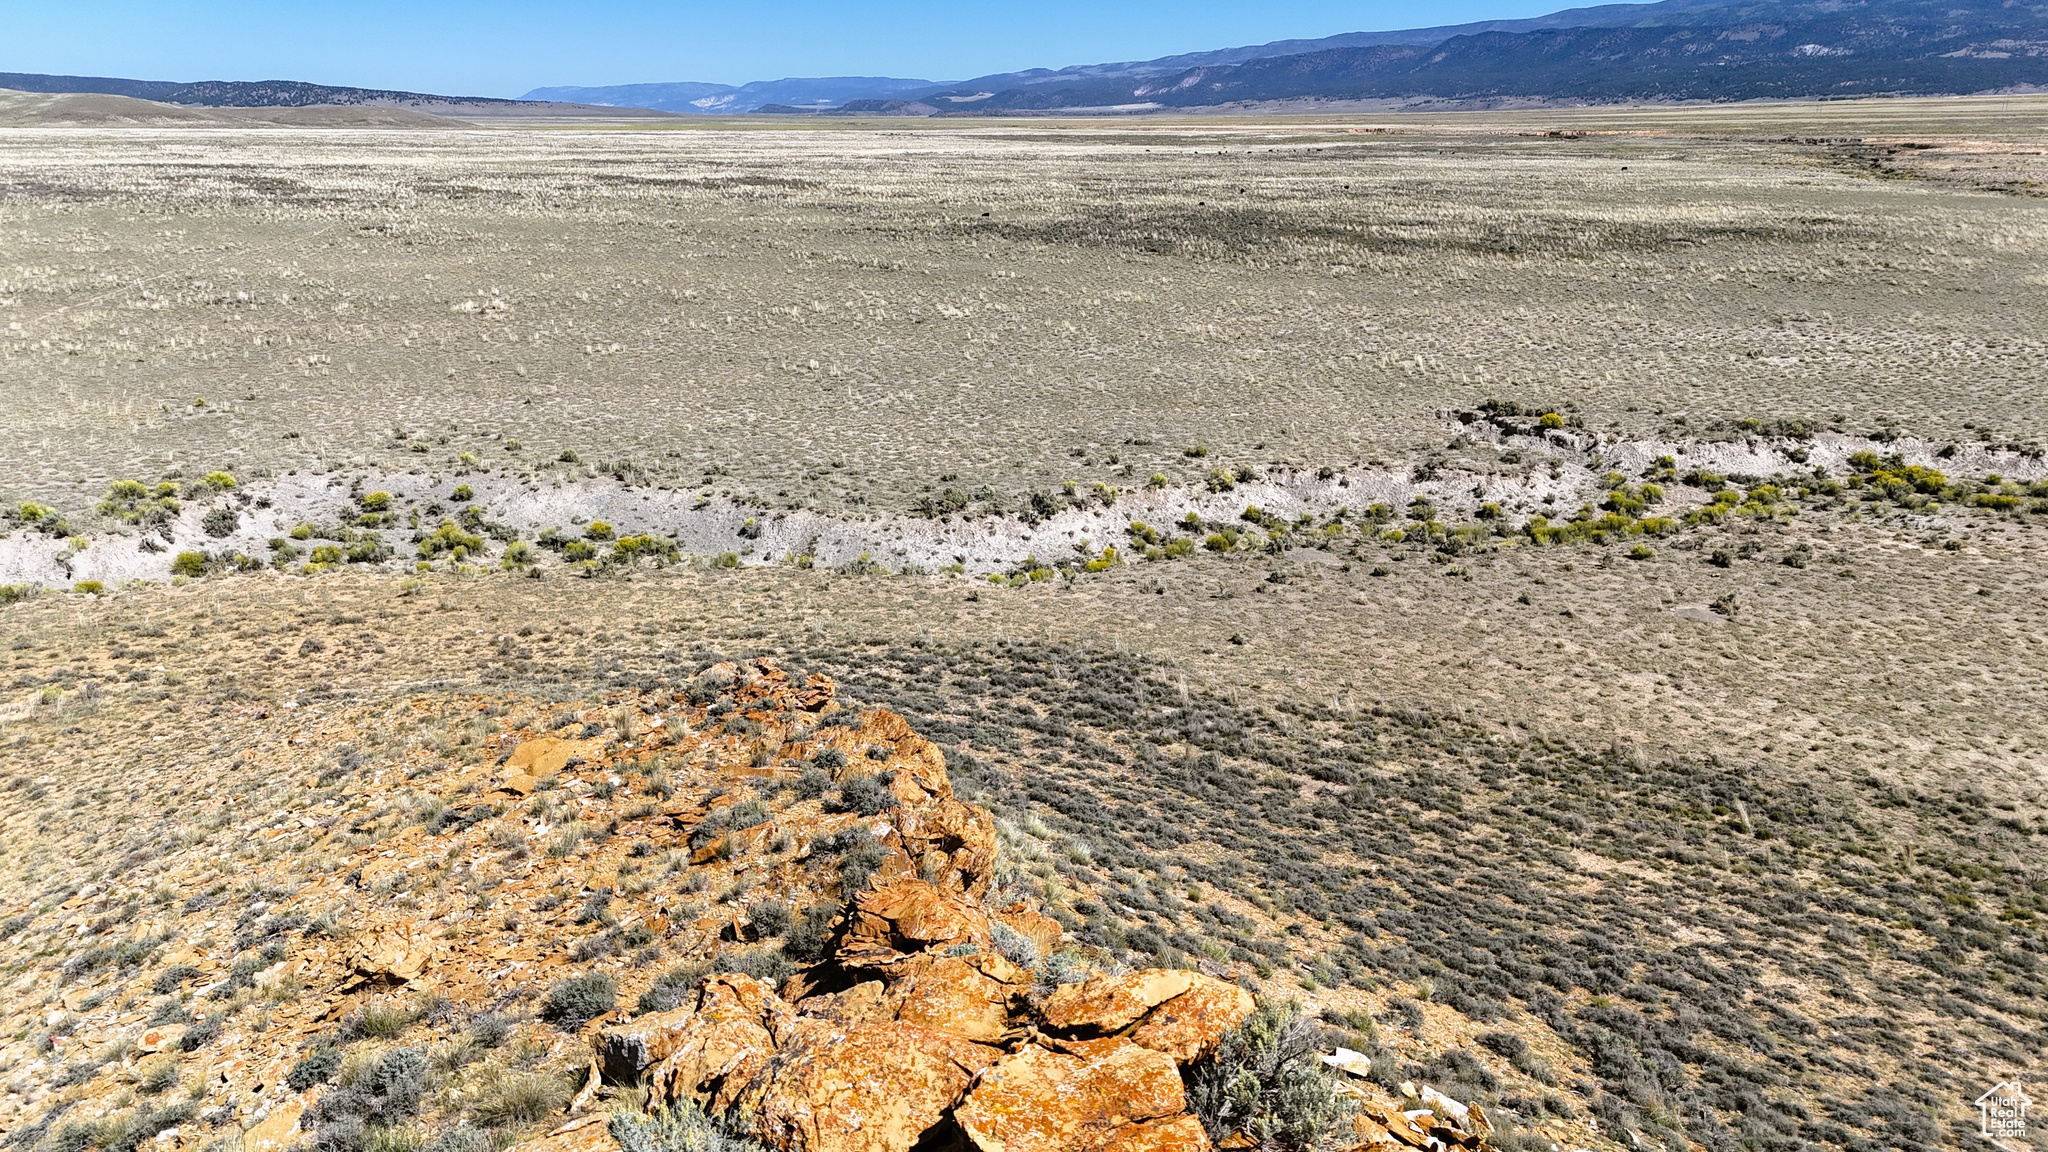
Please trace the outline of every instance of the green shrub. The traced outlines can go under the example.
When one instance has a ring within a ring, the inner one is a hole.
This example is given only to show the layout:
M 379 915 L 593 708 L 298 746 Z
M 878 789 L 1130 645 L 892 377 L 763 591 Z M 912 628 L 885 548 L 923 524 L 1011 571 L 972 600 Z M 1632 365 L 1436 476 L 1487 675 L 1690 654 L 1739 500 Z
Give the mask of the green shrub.
M 1319 1147 L 1351 1110 L 1319 1058 L 1321 1039 L 1318 1028 L 1294 1002 L 1280 1002 L 1261 997 L 1252 1015 L 1223 1038 L 1214 1055 L 1186 1070 L 1188 1109 L 1200 1119 L 1213 1142 L 1219 1143 L 1237 1132 L 1246 1134 L 1262 1148 L 1305 1150 Z
M 160 483 L 153 489 L 136 480 L 126 479 L 113 482 L 98 508 L 101 515 L 127 523 L 143 525 L 160 525 L 174 518 L 183 507 L 177 498 L 178 485 L 168 482 Z
M 418 548 L 418 557 L 430 560 L 445 555 L 458 560 L 464 559 L 473 554 L 481 554 L 484 547 L 483 537 L 465 531 L 449 520 L 444 520 L 437 530 L 420 541 Z
M 567 1031 L 576 1031 L 589 1021 L 612 1010 L 616 1004 L 617 990 L 613 977 L 604 973 L 589 973 L 553 983 L 549 990 L 541 1012 L 543 1019 Z
M 227 491 L 236 487 L 236 479 L 228 472 L 215 470 L 208 473 L 203 477 L 203 483 L 208 487 L 218 491 Z
M 87 578 L 74 584 L 73 591 L 84 594 L 96 594 L 104 592 L 105 588 L 103 582 Z
M 390 510 L 393 498 L 390 492 L 382 490 L 378 490 L 363 494 L 358 497 L 358 503 L 364 512 L 380 513 Z
M 458 502 L 466 502 L 474 499 L 475 494 L 473 488 L 465 483 L 457 485 L 451 493 L 451 500 Z
M 206 570 L 206 558 L 201 552 L 187 551 L 178 554 L 172 562 L 171 571 L 174 576 L 197 577 L 204 575 Z

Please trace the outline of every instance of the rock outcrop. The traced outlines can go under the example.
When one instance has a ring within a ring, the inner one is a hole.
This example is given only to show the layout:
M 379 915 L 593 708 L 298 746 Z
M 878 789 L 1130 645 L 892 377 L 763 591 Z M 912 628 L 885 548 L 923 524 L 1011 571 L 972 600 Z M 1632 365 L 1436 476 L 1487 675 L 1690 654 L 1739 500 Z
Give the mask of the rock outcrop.
M 864 885 L 840 893 L 825 959 L 776 987 L 744 974 L 703 975 L 682 1006 L 605 1025 L 594 1039 L 598 1066 L 608 1084 L 645 1089 L 650 1106 L 690 1104 L 742 1126 L 751 1137 L 780 1152 L 897 1152 L 961 1142 L 985 1152 L 1073 1149 L 1203 1149 L 1210 1143 L 1187 1108 L 1180 1068 L 1205 1056 L 1254 1006 L 1245 990 L 1193 971 L 1149 969 L 1048 988 L 1025 966 L 1062 946 L 1061 926 L 1021 897 L 989 901 L 996 860 L 992 817 L 953 796 L 942 754 L 892 713 L 872 711 L 853 724 L 824 724 L 787 734 L 781 750 L 815 764 L 827 761 L 882 768 L 888 800 L 874 816 L 801 826 L 779 820 L 749 827 L 744 845 L 697 836 L 700 854 L 747 852 L 772 835 L 819 843 L 832 835 L 870 837 L 880 850 Z M 798 704 L 793 691 L 754 667 L 756 699 Z M 744 693 L 747 669 L 721 665 L 698 679 Z M 820 712 L 833 706 L 829 692 L 814 684 L 799 703 Z M 718 823 L 717 802 L 678 818 L 701 827 Z
M 604 1076 L 619 1085 L 646 1085 L 653 1104 L 693 1103 L 715 1114 L 738 1118 L 754 1138 L 784 1152 L 903 1152 L 937 1138 L 948 1125 L 982 1151 L 1208 1148 L 1201 1126 L 1187 1111 L 1179 1067 L 1199 1059 L 1253 1009 L 1249 993 L 1195 972 L 1154 969 L 1066 985 L 1043 996 L 1028 972 L 992 949 L 991 915 L 964 896 L 923 880 L 901 877 L 854 896 L 829 972 L 788 982 L 795 1001 L 742 974 L 704 976 L 691 1005 L 610 1025 L 595 1040 Z
M 235 919 L 206 910 L 229 879 L 184 901 L 192 922 L 94 967 L 83 966 L 47 1019 L 52 1062 L 75 1062 L 50 1095 L 65 1123 L 162 1124 L 161 1152 L 199 1152 L 226 1137 L 253 1151 L 358 1146 L 372 1128 L 403 1127 L 421 1141 L 480 1121 L 519 1152 L 615 1152 L 608 1115 L 627 1105 L 677 1108 L 649 1126 L 709 1117 L 778 1152 L 857 1152 L 1207 1149 L 1210 1142 L 1188 1107 L 1182 1076 L 1254 1009 L 1246 990 L 1195 971 L 1123 968 L 1108 950 L 1072 940 L 1022 884 L 999 884 L 994 819 L 955 795 L 941 751 L 890 711 L 844 709 L 822 676 L 798 683 L 769 661 L 716 664 L 685 683 L 618 695 L 604 710 L 516 705 L 526 719 L 394 766 L 366 767 L 346 748 L 298 783 L 314 800 L 246 825 L 291 872 L 237 883 L 250 899 Z M 137 1085 L 181 1064 L 191 1115 L 137 1099 Z M 101 1069 L 76 1055 L 117 1046 L 135 1059 Z M 463 710 L 488 721 L 514 706 L 471 700 Z

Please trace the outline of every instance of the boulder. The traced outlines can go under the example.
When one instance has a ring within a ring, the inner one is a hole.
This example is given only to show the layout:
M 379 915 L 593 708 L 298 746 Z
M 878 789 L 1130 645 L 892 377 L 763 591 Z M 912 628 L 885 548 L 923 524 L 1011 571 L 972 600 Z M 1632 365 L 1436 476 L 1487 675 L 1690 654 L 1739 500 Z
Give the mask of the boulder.
M 650 1084 L 650 1099 L 673 1103 L 685 1098 L 723 1113 L 776 1050 L 779 1037 L 795 1023 L 794 1014 L 766 983 L 743 974 L 729 973 L 705 977 L 698 1002 L 687 1021 L 650 1032 L 647 1039 L 671 1046 L 667 1054 L 639 1074 Z
M 940 888 L 959 892 L 976 901 L 988 890 L 993 878 L 997 843 L 992 815 L 985 810 L 947 797 L 901 811 L 898 830 L 905 854 L 915 863 L 919 875 L 930 878 Z
M 1079 984 L 1061 985 L 1044 1005 L 1043 1017 L 1048 1027 L 1081 1035 L 1102 1035 L 1116 1032 L 1133 1024 L 1154 1008 L 1184 993 L 1205 977 L 1189 970 L 1149 968 L 1118 976 L 1096 972 Z
M 872 967 L 890 964 L 916 952 L 944 949 L 956 944 L 971 943 L 986 951 L 991 947 L 987 915 L 960 895 L 946 892 L 923 880 L 905 876 L 856 895 L 848 932 L 839 949 L 840 962 L 849 967 Z
M 1147 969 L 1117 977 L 1097 973 L 1080 984 L 1062 985 L 1046 1003 L 1042 1013 L 1047 1028 L 1075 1036 L 1124 1035 L 1138 1045 L 1167 1054 L 1183 1064 L 1211 1053 L 1224 1034 L 1241 1023 L 1255 1009 L 1252 994 L 1232 984 L 1187 970 Z
M 299 1100 L 290 1100 L 272 1106 L 263 1118 L 243 1131 L 241 1135 L 241 1148 L 246 1152 L 278 1152 L 294 1142 L 299 1120 L 305 1111 L 305 1105 Z
M 645 1071 L 674 1052 L 697 1019 L 697 1007 L 692 1004 L 664 1012 L 653 1013 L 603 1028 L 595 1041 L 596 1055 L 605 1081 L 612 1084 L 635 1085 Z
M 888 970 L 890 996 L 895 1002 L 896 1018 L 962 1038 L 982 1042 L 994 1042 L 1021 1031 L 1017 1022 L 1026 1012 L 1031 976 L 997 954 L 982 952 L 966 957 L 921 955 Z
M 976 1075 L 1001 1058 L 1001 1050 L 902 1021 L 879 1021 L 846 1027 L 820 1017 L 799 1017 L 781 1047 L 732 1101 L 733 1114 L 744 1118 L 753 1137 L 779 1152 L 907 1152 L 956 1105 Z
M 988 1070 L 956 1111 L 955 1118 L 972 1148 L 982 1152 L 1123 1152 L 1209 1149 L 1210 1145 L 1199 1122 L 1187 1113 L 1182 1081 L 1172 1058 L 1119 1039 L 1066 1045 L 1066 1052 L 1030 1044 Z
M 537 780 L 563 770 L 571 759 L 595 760 L 601 756 L 603 742 L 599 740 L 570 740 L 549 736 L 524 740 L 512 752 L 505 764 L 510 771 Z
M 152 1054 L 163 1051 L 174 1051 L 186 1030 L 186 1026 L 182 1024 L 168 1024 L 147 1028 L 136 1043 L 136 1051 L 141 1054 Z
M 835 993 L 815 995 L 802 1000 L 797 1009 L 801 1015 L 823 1018 L 845 1026 L 892 1018 L 895 1014 L 881 980 L 869 980 Z
M 1198 974 L 1189 990 L 1166 1001 L 1148 1013 L 1129 1035 L 1132 1043 L 1167 1054 L 1183 1065 L 1212 1054 L 1224 1035 L 1242 1023 L 1256 1009 L 1253 995 L 1241 987 Z

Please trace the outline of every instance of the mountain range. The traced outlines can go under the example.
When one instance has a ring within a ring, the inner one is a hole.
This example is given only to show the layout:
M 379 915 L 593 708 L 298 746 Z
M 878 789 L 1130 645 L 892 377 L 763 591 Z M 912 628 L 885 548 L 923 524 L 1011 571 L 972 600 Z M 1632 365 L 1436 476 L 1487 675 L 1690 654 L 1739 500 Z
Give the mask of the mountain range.
M 690 82 L 535 88 L 519 100 L 446 96 L 279 81 L 174 82 L 0 72 L 0 88 L 43 93 L 99 93 L 188 106 L 241 107 L 373 106 L 461 116 L 747 114 L 973 116 L 1331 105 L 1346 102 L 1429 104 L 1668 102 L 1955 94 L 2048 89 L 2048 3 L 2043 0 L 1662 0 L 1562 10 L 1541 17 L 1291 40 L 1153 59 L 990 74 L 958 82 L 871 76 L 793 78 L 736 85 Z
M 682 111 L 874 114 L 979 115 L 1066 111 L 1179 109 L 1299 101 L 1668 101 L 1820 98 L 1880 94 L 1958 94 L 2048 86 L 2048 4 L 2019 0 L 1663 0 L 1570 9 L 1532 18 L 1299 39 L 1153 59 L 992 74 L 954 83 L 895 80 L 788 80 L 739 87 L 671 85 L 537 89 L 527 97 L 625 104 L 701 86 L 705 93 L 650 106 Z

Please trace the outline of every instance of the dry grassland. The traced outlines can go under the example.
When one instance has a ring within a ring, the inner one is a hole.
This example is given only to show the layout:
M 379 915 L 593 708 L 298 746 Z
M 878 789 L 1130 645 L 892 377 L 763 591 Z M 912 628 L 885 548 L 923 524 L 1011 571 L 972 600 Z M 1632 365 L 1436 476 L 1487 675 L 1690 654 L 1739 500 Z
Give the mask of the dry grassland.
M 1974 1141 L 1976 1093 L 2039 1067 L 2048 1042 L 2043 844 L 2048 834 L 2048 485 L 2040 466 L 2048 220 L 2036 195 L 2044 99 L 1328 118 L 587 132 L 0 131 L 0 498 L 42 501 L 94 539 L 70 564 L 177 531 L 175 547 L 240 548 L 304 516 L 306 536 L 182 581 L 23 596 L 0 613 L 0 1127 L 16 1152 L 108 1150 L 204 1082 L 171 1148 L 229 1148 L 255 1114 L 190 1059 L 135 1050 L 142 1014 L 196 1008 L 236 1046 L 313 1005 L 152 992 L 170 939 L 209 971 L 255 960 L 217 919 L 258 906 L 332 910 L 320 933 L 396 907 L 457 907 L 470 889 L 357 890 L 327 854 L 234 837 L 358 809 L 352 853 L 448 811 L 431 785 L 469 770 L 523 717 L 606 718 L 726 657 L 764 655 L 836 678 L 844 698 L 894 708 L 942 748 L 961 793 L 998 814 L 1006 872 L 1102 963 L 1196 963 L 1320 1011 L 1389 1086 L 1410 1077 L 1487 1104 L 1505 1149 L 1949 1148 Z M 701 510 L 706 542 L 755 508 L 888 527 L 1089 533 L 1096 512 L 1125 559 L 967 574 L 877 574 L 871 562 L 742 565 L 723 535 L 655 564 L 582 527 L 593 560 L 506 564 L 541 518 L 631 515 L 658 493 L 668 519 Z M 157 529 L 94 513 L 110 481 L 177 474 L 182 510 Z M 539 1076 L 566 1068 L 531 988 L 497 1003 Z M 386 1152 L 411 1152 L 463 1111 L 460 1065 Z M 1150 563 L 1129 518 L 1149 500 L 1180 551 Z M 72 546 L 18 513 L 2 559 Z M 412 552 L 467 507 L 475 555 Z M 982 491 L 972 520 L 925 520 L 935 496 Z M 548 962 L 624 973 L 625 955 L 575 959 L 563 937 Z M 225 906 L 178 904 L 197 883 Z
M 2038 438 L 2043 222 L 2035 202 L 1934 180 L 1885 180 L 1821 143 L 1784 142 L 1776 109 L 1750 134 L 1737 112 L 1712 136 L 1676 124 L 1591 136 L 1520 122 L 953 126 L 882 130 L 454 133 L 10 132 L 0 191 L 0 397 L 10 413 L 0 488 L 13 497 L 85 505 L 112 479 L 180 466 L 258 471 L 365 462 L 450 467 L 459 453 L 523 471 L 554 464 L 563 449 L 682 484 L 702 480 L 775 505 L 903 507 L 944 475 L 1005 492 L 1190 471 L 1181 449 L 1206 444 L 1215 463 L 1324 465 L 1403 456 L 1434 429 L 1433 411 L 1497 395 L 1578 406 L 1594 429 L 1653 430 L 1667 419 L 1801 418 L 1870 432 L 1888 419 L 1930 438 Z M 1986 149 L 2027 133 L 1992 116 Z M 1819 109 L 1816 140 L 1839 138 Z

